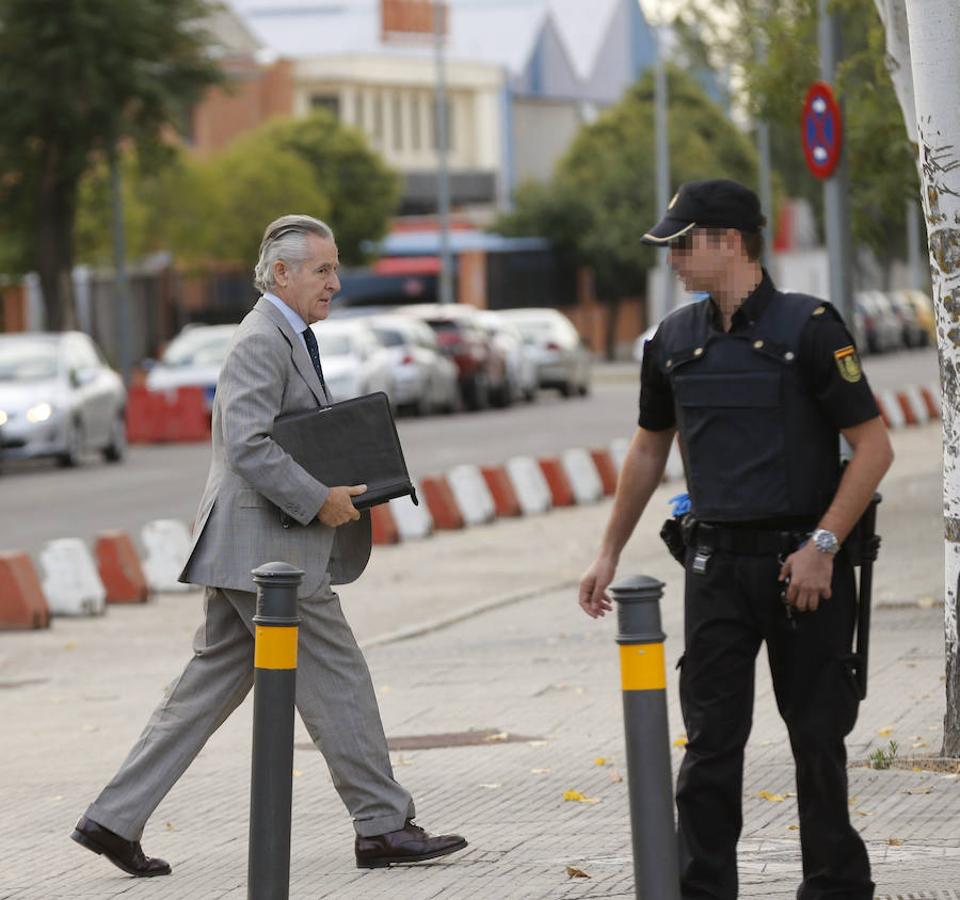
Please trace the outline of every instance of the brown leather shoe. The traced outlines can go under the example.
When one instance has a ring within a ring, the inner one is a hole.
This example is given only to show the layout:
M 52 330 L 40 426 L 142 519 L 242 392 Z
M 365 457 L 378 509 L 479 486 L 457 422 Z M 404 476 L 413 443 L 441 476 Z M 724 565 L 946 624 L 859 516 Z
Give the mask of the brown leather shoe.
M 136 877 L 151 877 L 171 874 L 172 869 L 164 859 L 146 857 L 139 842 L 127 840 L 86 817 L 81 817 L 71 835 L 72 840 L 99 855 L 103 855 L 111 862 L 125 872 Z
M 370 837 L 357 836 L 355 846 L 357 868 L 375 868 L 386 867 L 392 864 L 415 863 L 441 857 L 465 848 L 468 842 L 460 835 L 431 835 L 408 819 L 403 829 Z

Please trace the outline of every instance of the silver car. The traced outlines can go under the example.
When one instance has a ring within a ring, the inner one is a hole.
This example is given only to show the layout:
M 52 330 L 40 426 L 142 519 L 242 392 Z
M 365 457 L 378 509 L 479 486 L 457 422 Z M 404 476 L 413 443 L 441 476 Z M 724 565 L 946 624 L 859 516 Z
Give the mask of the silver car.
M 317 322 L 310 326 L 316 335 L 324 377 L 331 399 L 336 402 L 379 391 L 386 393 L 392 405 L 395 405 L 395 393 L 389 355 L 380 344 L 364 319 L 347 319 L 343 320 Z
M 116 462 L 122 460 L 126 450 L 125 421 L 126 391 L 119 375 L 108 366 L 96 345 L 87 335 L 79 332 L 31 333 L 0 335 L 0 438 L 4 459 L 27 459 L 53 456 L 63 466 L 77 466 L 87 451 L 99 451 L 107 461 Z
M 425 415 L 436 410 L 453 412 L 461 408 L 462 404 L 458 382 L 458 370 L 456 365 L 441 352 L 435 332 L 427 324 L 412 317 L 377 315 L 367 320 L 374 334 L 390 356 L 396 405 L 410 409 L 418 415 Z
M 540 387 L 557 388 L 564 397 L 589 394 L 591 381 L 592 355 L 569 319 L 559 311 L 551 308 L 498 309 L 498 314 L 518 328 L 535 359 Z
M 219 373 L 238 325 L 234 324 L 218 325 L 196 325 L 187 325 L 167 346 L 160 359 L 149 368 L 145 386 L 154 391 L 170 390 L 189 385 L 203 388 L 208 408 L 212 408 L 212 404 Z

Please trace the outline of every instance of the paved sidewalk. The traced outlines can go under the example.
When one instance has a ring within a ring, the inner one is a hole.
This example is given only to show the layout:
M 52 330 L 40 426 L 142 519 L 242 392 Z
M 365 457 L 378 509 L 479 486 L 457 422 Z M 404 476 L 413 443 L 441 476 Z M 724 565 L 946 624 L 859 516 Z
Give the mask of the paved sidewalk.
M 433 864 L 360 873 L 352 859 L 352 831 L 323 763 L 299 724 L 296 738 L 291 896 L 297 900 L 320 898 L 419 900 L 633 898 L 621 707 L 613 618 L 591 623 L 575 606 L 572 587 L 524 588 L 526 597 L 405 640 L 378 641 L 376 627 L 362 626 L 388 735 L 393 739 L 486 730 L 493 738 L 472 746 L 396 750 L 393 755 L 397 775 L 415 795 L 422 824 L 432 830 L 460 830 L 471 840 L 469 850 Z M 167 681 L 189 653 L 187 635 L 198 620 L 197 596 L 164 596 L 147 608 L 113 608 L 104 620 L 59 620 L 49 633 L 0 635 L 0 688 L 5 722 L 0 785 L 5 814 L 0 822 L 0 900 L 35 900 L 131 898 L 209 900 L 245 898 L 251 702 L 247 701 L 216 735 L 151 820 L 144 841 L 147 852 L 170 859 L 174 875 L 143 882 L 131 879 L 66 839 L 74 820 L 124 755 Z M 879 571 L 869 695 L 849 744 L 852 764 L 895 739 L 900 757 L 936 751 L 942 738 L 943 644 L 936 548 L 929 548 L 930 486 L 918 456 L 902 456 L 903 475 L 886 488 L 889 517 L 905 533 L 900 547 L 891 546 Z M 960 786 L 957 776 L 895 768 L 879 771 L 851 765 L 851 811 L 873 859 L 878 897 L 955 899 L 960 877 Z M 745 824 L 740 854 L 742 897 L 793 898 L 800 870 L 791 758 L 785 732 L 777 716 L 765 663 L 761 663 L 744 791 Z M 509 564 L 511 547 L 535 546 L 544 529 L 564 527 L 570 540 L 569 559 L 529 558 L 543 585 L 562 583 L 579 560 L 573 544 L 585 544 L 588 557 L 605 509 L 596 508 L 500 525 L 481 536 L 495 568 L 497 547 Z M 680 569 L 649 541 L 649 528 L 622 567 L 623 574 L 640 570 L 669 583 L 662 606 L 667 642 L 671 740 L 682 737 L 673 666 L 681 651 Z M 466 535 L 444 536 L 408 552 L 438 554 L 438 570 L 468 565 Z M 566 790 L 577 790 L 595 803 L 563 801 Z M 569 878 L 568 865 L 588 873 L 590 878 Z M 928 534 L 925 545 L 912 544 L 916 534 Z M 674 773 L 683 751 L 673 749 Z

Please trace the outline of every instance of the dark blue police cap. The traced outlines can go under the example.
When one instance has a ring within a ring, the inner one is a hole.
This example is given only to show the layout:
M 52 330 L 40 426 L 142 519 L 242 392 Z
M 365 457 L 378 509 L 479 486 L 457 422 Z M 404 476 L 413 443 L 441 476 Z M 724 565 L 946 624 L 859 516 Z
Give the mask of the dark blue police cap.
M 757 195 L 746 186 L 725 178 L 684 183 L 670 203 L 666 214 L 659 223 L 641 237 L 644 244 L 664 246 L 696 227 L 730 228 L 749 233 L 758 233 L 765 223 Z

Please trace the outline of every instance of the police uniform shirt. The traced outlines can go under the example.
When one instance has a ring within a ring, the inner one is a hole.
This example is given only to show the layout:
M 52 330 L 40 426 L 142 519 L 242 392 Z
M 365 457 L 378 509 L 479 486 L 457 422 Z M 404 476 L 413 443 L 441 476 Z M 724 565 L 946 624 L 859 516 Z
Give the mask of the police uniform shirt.
M 804 380 L 830 422 L 839 430 L 855 426 L 878 416 L 879 412 L 873 393 L 860 367 L 853 339 L 843 323 L 828 306 L 822 306 L 823 312 L 810 317 L 800 336 L 797 361 Z M 673 427 L 676 423 L 673 393 L 669 378 L 662 370 L 658 340 L 659 330 L 645 346 L 641 371 L 639 426 L 651 431 L 660 431 Z M 732 315 L 730 333 L 741 331 L 755 323 L 771 303 L 782 302 L 782 296 L 765 271 L 761 282 Z M 713 305 L 712 328 L 719 332 L 723 332 L 722 315 L 713 298 L 702 301 Z

